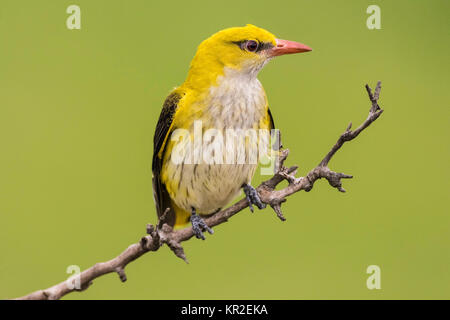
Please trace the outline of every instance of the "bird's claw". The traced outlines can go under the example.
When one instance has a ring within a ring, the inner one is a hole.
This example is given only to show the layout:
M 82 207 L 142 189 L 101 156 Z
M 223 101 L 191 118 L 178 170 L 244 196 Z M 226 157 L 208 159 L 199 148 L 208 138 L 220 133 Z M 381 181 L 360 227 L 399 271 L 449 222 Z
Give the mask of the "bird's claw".
M 257 191 L 254 187 L 249 184 L 244 184 L 243 186 L 243 190 L 246 196 L 247 201 L 251 212 L 254 212 L 253 204 L 254 204 L 260 209 L 264 209 L 266 206 L 266 204 L 262 202 Z
M 213 234 L 214 232 L 205 222 L 201 217 L 194 212 L 192 212 L 190 219 L 192 225 L 193 231 L 196 237 L 196 238 L 200 239 L 205 240 L 205 237 L 203 233 L 206 230 L 208 233 Z

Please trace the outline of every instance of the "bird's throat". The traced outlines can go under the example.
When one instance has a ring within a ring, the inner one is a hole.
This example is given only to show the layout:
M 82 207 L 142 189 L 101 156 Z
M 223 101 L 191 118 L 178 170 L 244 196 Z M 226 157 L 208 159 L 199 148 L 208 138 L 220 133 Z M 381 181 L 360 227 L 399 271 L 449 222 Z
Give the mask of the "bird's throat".
M 261 118 L 265 116 L 267 107 L 265 92 L 261 84 L 254 74 L 245 73 L 231 68 L 225 68 L 223 74 L 218 77 L 215 85 L 211 86 L 205 102 L 207 106 L 205 110 L 214 122 L 217 129 L 226 128 L 236 128 L 243 129 L 254 128 L 259 122 Z

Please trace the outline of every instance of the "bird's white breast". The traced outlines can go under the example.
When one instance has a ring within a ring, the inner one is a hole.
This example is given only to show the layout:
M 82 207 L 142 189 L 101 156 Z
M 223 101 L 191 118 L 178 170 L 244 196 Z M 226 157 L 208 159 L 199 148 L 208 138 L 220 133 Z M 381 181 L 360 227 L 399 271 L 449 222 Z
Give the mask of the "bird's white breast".
M 210 88 L 210 101 L 208 101 L 206 113 L 213 119 L 211 125 L 218 129 L 223 128 L 235 128 L 244 129 L 253 128 L 265 114 L 266 110 L 266 97 L 262 86 L 258 79 L 252 74 L 245 73 L 229 68 L 225 68 L 224 75 L 218 78 L 216 86 Z

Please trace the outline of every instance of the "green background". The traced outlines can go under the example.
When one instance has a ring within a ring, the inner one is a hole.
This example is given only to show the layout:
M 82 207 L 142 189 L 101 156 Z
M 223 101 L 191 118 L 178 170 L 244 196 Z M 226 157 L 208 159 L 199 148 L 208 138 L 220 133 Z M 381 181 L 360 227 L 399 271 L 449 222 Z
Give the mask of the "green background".
M 360 298 L 365 299 L 450 298 L 450 221 L 447 201 L 449 189 L 449 19 L 450 1 L 177 1 L 0 1 L 0 299 L 11 298 L 48 287 L 67 278 L 66 266 L 79 265 L 82 269 L 115 256 L 144 234 L 146 222 L 156 222 L 151 183 L 152 136 L 163 100 L 170 90 L 183 82 L 197 45 L 208 36 L 223 28 L 251 23 L 265 28 L 281 38 L 303 42 L 315 49 L 312 53 L 276 58 L 259 74 L 285 145 L 292 150 L 287 164 L 298 164 L 303 175 L 318 163 L 350 121 L 356 125 L 365 119 L 370 106 L 363 84 L 383 80 L 380 104 L 386 111 L 374 125 L 338 152 L 329 167 L 356 176 L 343 184 L 348 193 L 341 194 L 320 180 L 310 193 L 301 192 L 289 198 L 283 209 L 288 221 L 281 223 L 270 209 L 250 214 L 248 209 L 221 226 L 205 241 L 192 240 L 184 244 L 190 265 L 176 258 L 166 247 L 142 257 L 127 267 L 128 282 L 122 284 L 115 273 L 97 279 L 88 291 L 67 295 L 67 299 L 303 299 Z M 75 3 L 81 7 L 82 30 L 66 29 L 66 6 Z M 366 268 L 372 264 L 381 266 L 381 290 L 366 289 Z M 368 30 L 366 9 L 371 3 L 380 5 L 382 30 Z

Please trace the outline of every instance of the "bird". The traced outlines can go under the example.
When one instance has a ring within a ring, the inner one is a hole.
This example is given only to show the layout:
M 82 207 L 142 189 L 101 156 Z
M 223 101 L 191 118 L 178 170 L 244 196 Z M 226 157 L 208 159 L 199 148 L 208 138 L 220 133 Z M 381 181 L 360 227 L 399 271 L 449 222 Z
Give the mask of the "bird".
M 205 152 L 212 143 L 213 138 L 205 145 L 205 136 L 202 142 L 196 144 L 196 133 L 203 134 L 208 130 L 213 129 L 223 134 L 226 130 L 271 130 L 275 128 L 265 91 L 257 77 L 259 72 L 269 61 L 278 56 L 311 51 L 310 47 L 301 43 L 277 38 L 267 30 L 247 23 L 246 26 L 229 28 L 219 31 L 200 43 L 190 65 L 186 79 L 182 85 L 173 89 L 165 100 L 155 129 L 153 145 L 152 174 L 153 192 L 158 217 L 175 229 L 186 227 L 190 222 L 196 238 L 205 240 L 204 232 L 213 233 L 212 229 L 206 224 L 204 218 L 217 213 L 243 191 L 251 211 L 254 204 L 261 210 L 267 205 L 261 201 L 257 190 L 250 184 L 259 161 L 248 163 L 224 162 L 224 158 L 234 151 L 228 148 L 219 156 L 210 150 L 208 155 L 223 161 L 203 161 L 200 153 Z M 257 143 L 247 137 L 244 143 L 244 159 L 248 159 L 249 148 L 256 147 Z M 196 130 L 197 124 L 201 125 L 200 131 Z

